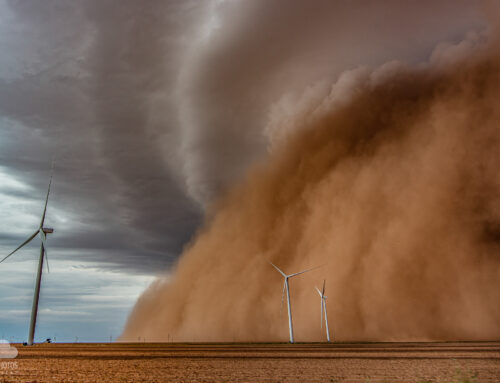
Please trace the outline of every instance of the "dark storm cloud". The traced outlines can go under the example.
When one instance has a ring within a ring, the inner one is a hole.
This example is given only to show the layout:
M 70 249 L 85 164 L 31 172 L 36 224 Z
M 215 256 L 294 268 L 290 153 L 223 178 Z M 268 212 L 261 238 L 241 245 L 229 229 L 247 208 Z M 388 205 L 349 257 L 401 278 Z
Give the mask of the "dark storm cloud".
M 8 5 L 18 25 L 12 27 L 11 39 L 26 47 L 17 49 L 17 60 L 24 69 L 13 76 L 4 76 L 0 81 L 0 114 L 3 118 L 0 164 L 32 187 L 23 197 L 39 202 L 41 214 L 52 154 L 56 161 L 53 190 L 47 219 L 57 225 L 51 244 L 56 256 L 67 257 L 76 248 L 80 257 L 141 271 L 162 269 L 176 258 L 198 225 L 200 210 L 184 194 L 183 188 L 163 154 L 168 133 L 176 128 L 175 116 L 166 103 L 154 110 L 153 99 L 162 96 L 168 98 L 178 65 L 175 58 L 182 48 L 181 41 L 187 37 L 179 18 L 175 18 L 190 2 L 152 2 L 146 6 L 135 1 L 91 1 L 66 2 L 57 0 L 44 2 L 32 1 L 9 1 Z M 18 234 L 2 243 L 9 245 L 22 238 Z M 65 222 L 54 218 L 58 214 L 66 217 Z M 198 15 L 192 11 L 185 21 Z M 154 114 L 172 115 L 169 119 Z
M 176 26 L 166 24 L 165 13 L 169 11 L 164 2 L 152 3 L 147 7 L 136 1 L 123 2 L 117 10 L 114 3 L 108 1 L 98 10 L 92 7 L 88 9 L 89 18 L 94 25 L 95 43 L 91 49 L 88 62 L 89 71 L 94 74 L 90 86 L 96 105 L 96 123 L 100 140 L 100 152 L 106 154 L 105 161 L 112 172 L 114 184 L 122 191 L 118 198 L 124 204 L 123 218 L 148 245 L 158 248 L 174 246 L 187 240 L 197 222 L 195 209 L 171 175 L 158 140 L 162 135 L 151 122 L 154 113 L 151 109 L 151 100 L 155 95 L 167 92 L 173 87 L 168 74 L 169 59 L 164 55 L 172 49 L 170 40 Z M 170 126 L 167 121 L 162 128 L 167 130 L 175 128 L 171 124 L 175 121 L 174 112 L 163 109 L 163 113 L 172 116 Z

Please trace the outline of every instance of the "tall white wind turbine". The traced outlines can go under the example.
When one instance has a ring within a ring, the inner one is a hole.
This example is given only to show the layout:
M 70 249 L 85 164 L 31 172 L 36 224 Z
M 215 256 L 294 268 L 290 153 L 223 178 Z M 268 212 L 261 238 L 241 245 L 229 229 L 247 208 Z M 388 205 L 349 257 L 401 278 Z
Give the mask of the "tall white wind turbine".
M 53 169 L 51 170 L 51 174 L 47 193 L 43 212 L 40 224 L 37 230 L 25 241 L 13 251 L 1 260 L 0 264 L 24 246 L 30 242 L 38 235 L 40 235 L 41 243 L 40 254 L 35 289 L 33 299 L 30 324 L 28 341 L 28 345 L 33 345 L 36 323 L 40 290 L 44 260 L 47 256 L 46 235 L 53 232 L 55 229 L 44 227 L 44 222 L 46 214 L 49 195 L 51 186 Z M 47 259 L 47 271 L 49 271 L 48 258 Z
M 290 343 L 294 343 L 293 329 L 292 316 L 290 296 L 289 283 L 289 279 L 295 276 L 311 271 L 320 267 L 319 266 L 309 269 L 296 273 L 288 275 L 286 274 L 275 265 L 273 263 L 269 262 L 284 278 L 284 283 L 282 295 L 281 305 L 283 305 L 283 301 L 285 292 L 286 289 L 288 311 L 289 327 Z
M 328 321 L 326 303 L 327 296 L 324 295 L 325 291 L 325 283 L 326 281 L 324 280 L 322 291 L 320 291 L 316 286 L 316 289 L 321 299 L 321 327 L 322 329 L 323 319 L 323 315 L 324 315 L 326 331 L 327 339 L 328 342 L 330 342 L 330 336 L 329 332 Z

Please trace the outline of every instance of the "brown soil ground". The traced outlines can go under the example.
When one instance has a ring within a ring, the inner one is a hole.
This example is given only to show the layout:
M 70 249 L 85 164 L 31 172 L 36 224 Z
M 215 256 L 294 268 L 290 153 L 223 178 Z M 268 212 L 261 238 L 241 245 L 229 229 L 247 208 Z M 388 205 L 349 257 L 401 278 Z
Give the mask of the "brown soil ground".
M 380 343 L 286 344 L 129 344 L 122 343 L 102 344 L 42 344 L 30 347 L 15 345 L 20 350 L 17 359 L 0 359 L 0 382 L 221 382 L 421 382 L 500 382 L 500 342 L 448 342 L 444 343 Z

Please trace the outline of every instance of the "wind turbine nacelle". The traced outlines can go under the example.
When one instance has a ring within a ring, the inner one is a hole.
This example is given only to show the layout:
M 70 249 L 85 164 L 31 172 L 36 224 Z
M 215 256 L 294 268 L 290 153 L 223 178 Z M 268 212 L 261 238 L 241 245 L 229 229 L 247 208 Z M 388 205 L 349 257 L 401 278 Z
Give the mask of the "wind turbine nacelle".
M 45 234 L 53 233 L 54 231 L 54 229 L 52 228 L 44 228 L 42 229 Z

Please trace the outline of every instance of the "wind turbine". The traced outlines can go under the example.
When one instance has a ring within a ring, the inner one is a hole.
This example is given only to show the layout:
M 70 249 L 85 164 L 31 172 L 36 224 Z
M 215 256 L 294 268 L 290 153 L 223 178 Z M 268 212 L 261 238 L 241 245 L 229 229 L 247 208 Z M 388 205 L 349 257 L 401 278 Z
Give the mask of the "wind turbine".
M 323 314 L 324 312 L 325 325 L 326 329 L 327 341 L 330 342 L 330 337 L 328 325 L 326 302 L 327 296 L 324 295 L 325 291 L 325 283 L 326 281 L 324 280 L 322 291 L 320 291 L 316 286 L 316 289 L 321 298 L 321 327 L 322 329 L 323 319 Z
M 320 267 L 319 266 L 309 269 L 296 273 L 288 275 L 286 274 L 275 265 L 273 263 L 269 262 L 284 278 L 284 283 L 282 295 L 281 306 L 283 305 L 284 295 L 286 289 L 288 311 L 289 327 L 290 343 L 294 343 L 293 330 L 292 317 L 290 297 L 289 282 L 289 278 L 311 271 Z
M 44 223 L 52 180 L 53 168 L 53 164 L 52 166 L 51 173 L 42 218 L 39 226 L 37 230 L 24 242 L 13 251 L 1 260 L 0 264 L 24 246 L 30 242 L 38 235 L 40 235 L 41 243 L 37 275 L 33 299 L 30 324 L 28 341 L 28 345 L 33 345 L 36 323 L 38 307 L 40 289 L 43 266 L 44 260 L 47 256 L 46 235 L 54 232 L 53 228 L 44 227 Z M 49 271 L 48 258 L 47 259 L 47 271 Z

